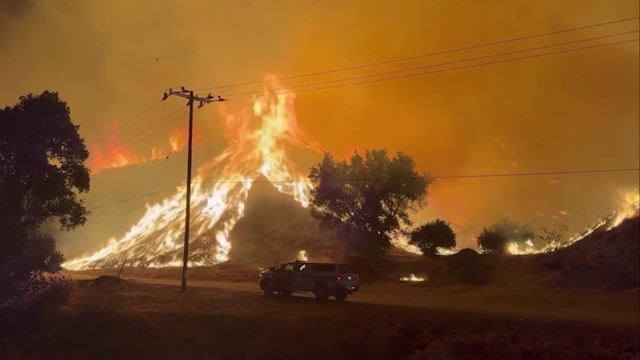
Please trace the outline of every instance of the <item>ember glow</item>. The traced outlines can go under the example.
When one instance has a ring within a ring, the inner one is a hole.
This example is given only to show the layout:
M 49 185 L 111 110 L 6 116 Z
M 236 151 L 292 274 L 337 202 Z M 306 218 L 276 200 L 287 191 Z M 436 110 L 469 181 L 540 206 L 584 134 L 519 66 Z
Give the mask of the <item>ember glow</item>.
M 400 281 L 407 282 L 423 282 L 427 279 L 425 277 L 417 276 L 414 274 L 412 273 L 407 276 L 402 277 L 401 276 Z
M 228 237 L 236 222 L 243 216 L 246 199 L 254 181 L 261 175 L 270 182 L 281 192 L 291 195 L 304 207 L 308 207 L 310 183 L 304 174 L 296 170 L 287 156 L 287 149 L 294 146 L 313 147 L 301 134 L 297 126 L 292 93 L 284 91 L 273 92 L 282 88 L 275 77 L 267 76 L 267 85 L 260 95 L 254 96 L 252 109 L 224 116 L 223 122 L 229 145 L 217 157 L 200 167 L 192 183 L 191 216 L 190 265 L 213 265 L 227 260 L 232 245 Z M 115 267 L 125 262 L 130 266 L 156 267 L 177 266 L 181 264 L 184 228 L 185 185 L 177 187 L 175 194 L 156 204 L 148 205 L 145 215 L 122 237 L 111 239 L 107 245 L 95 253 L 66 262 L 63 267 L 74 270 L 96 268 Z M 178 140 L 171 144 L 178 146 Z

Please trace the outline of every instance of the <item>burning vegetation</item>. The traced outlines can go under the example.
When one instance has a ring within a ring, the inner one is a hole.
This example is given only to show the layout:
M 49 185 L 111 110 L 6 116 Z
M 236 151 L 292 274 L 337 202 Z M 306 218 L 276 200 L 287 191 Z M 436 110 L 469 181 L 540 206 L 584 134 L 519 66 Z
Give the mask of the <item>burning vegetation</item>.
M 248 194 L 255 181 L 268 183 L 282 193 L 292 196 L 298 204 L 305 208 L 309 207 L 312 185 L 311 181 L 295 167 L 287 155 L 291 148 L 298 146 L 317 150 L 318 146 L 307 139 L 299 130 L 293 106 L 294 94 L 283 89 L 274 77 L 268 77 L 268 83 L 261 94 L 254 96 L 251 110 L 226 115 L 223 122 L 229 145 L 215 158 L 202 166 L 193 182 L 192 207 L 192 224 L 194 235 L 191 242 L 190 266 L 211 265 L 228 260 L 231 247 L 229 236 L 237 221 L 244 216 Z M 184 186 L 178 186 L 174 195 L 158 203 L 147 206 L 146 213 L 123 237 L 111 239 L 107 245 L 93 254 L 68 261 L 63 266 L 71 270 L 117 267 L 124 263 L 132 267 L 156 267 L 177 266 L 181 265 L 182 245 L 181 235 L 184 231 Z M 566 239 L 563 229 L 544 229 L 538 234 L 516 224 L 505 222 L 492 233 L 504 232 L 504 228 L 508 228 L 500 244 L 494 245 L 510 255 L 522 255 L 552 252 L 570 245 L 599 229 L 611 229 L 627 218 L 638 214 L 639 194 L 637 190 L 626 193 L 621 208 L 581 233 Z M 410 253 L 422 254 L 426 251 L 433 255 L 455 255 L 455 234 L 445 221 L 436 220 L 418 228 L 412 233 L 401 231 L 394 232 L 389 243 Z M 186 144 L 183 128 L 176 129 L 169 138 L 169 150 L 153 148 L 150 156 L 145 157 L 135 152 L 119 139 L 117 128 L 114 128 L 109 147 L 103 151 L 95 150 L 91 168 L 96 171 L 160 159 L 170 152 L 182 150 Z M 296 257 L 301 260 L 307 259 L 306 250 L 300 250 Z M 439 241 L 433 242 L 431 233 L 443 235 Z M 417 277 L 406 276 L 407 281 L 424 281 Z M 486 237 L 485 245 L 492 241 L 489 233 L 480 235 Z
M 407 276 L 404 276 L 400 278 L 400 281 L 407 282 L 424 282 L 426 279 L 426 277 L 422 276 L 418 276 L 412 273 Z
M 190 265 L 212 265 L 227 260 L 231 245 L 228 235 L 239 219 L 243 216 L 248 193 L 257 178 L 265 179 L 283 193 L 290 195 L 304 207 L 308 207 L 310 183 L 304 174 L 298 171 L 287 157 L 287 148 L 294 146 L 314 147 L 299 131 L 293 107 L 294 94 L 275 90 L 282 88 L 274 77 L 268 77 L 267 85 L 262 93 L 254 97 L 252 111 L 227 115 L 224 121 L 229 145 L 215 158 L 201 167 L 192 184 L 192 212 L 191 216 L 193 236 L 190 246 Z M 184 202 L 185 186 L 179 186 L 174 195 L 156 204 L 148 205 L 146 213 L 125 235 L 118 239 L 111 239 L 107 245 L 93 254 L 68 261 L 64 264 L 65 268 L 74 270 L 107 267 L 116 267 L 125 261 L 131 266 L 155 267 L 176 266 L 181 263 L 182 247 L 181 235 L 184 231 Z
M 542 242 L 536 243 L 532 237 L 523 242 L 510 241 L 507 246 L 507 253 L 514 255 L 523 255 L 544 253 L 556 251 L 569 246 L 583 239 L 598 230 L 610 230 L 621 224 L 624 220 L 639 216 L 640 212 L 640 193 L 637 188 L 623 194 L 619 208 L 606 217 L 600 219 L 587 229 L 566 239 L 562 238 L 560 233 L 553 234 L 551 230 L 547 230 Z

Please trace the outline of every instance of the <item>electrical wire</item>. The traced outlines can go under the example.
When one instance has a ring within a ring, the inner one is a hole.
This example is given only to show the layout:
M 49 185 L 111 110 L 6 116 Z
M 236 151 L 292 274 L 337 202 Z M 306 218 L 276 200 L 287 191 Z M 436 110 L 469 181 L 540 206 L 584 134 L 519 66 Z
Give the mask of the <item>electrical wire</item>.
M 402 69 L 347 78 L 298 85 L 290 88 L 273 91 L 277 94 L 291 93 L 295 90 L 301 92 L 329 89 L 340 87 L 352 86 L 416 76 L 421 76 L 435 73 L 452 71 L 475 67 L 483 66 L 558 54 L 613 45 L 636 40 L 631 40 L 597 45 L 535 55 L 518 57 L 501 61 L 483 63 L 425 72 L 419 72 L 393 76 L 387 76 L 436 67 L 451 65 L 459 63 L 515 54 L 590 41 L 637 33 L 638 30 L 630 31 L 604 35 L 585 39 L 578 39 L 554 44 L 509 51 L 495 54 L 479 56 L 441 63 L 437 63 Z M 524 36 L 461 48 L 446 50 L 436 53 L 417 55 L 410 58 L 422 57 L 449 52 L 465 50 L 538 37 L 551 35 L 599 26 L 635 20 L 640 17 L 634 17 L 560 30 L 540 34 Z M 252 97 L 254 92 L 237 93 L 227 94 L 226 99 L 233 100 Z M 157 105 L 161 101 L 158 101 L 125 122 L 119 128 L 124 127 Z M 130 142 L 133 137 L 143 133 L 156 124 L 154 123 L 131 136 L 124 143 L 107 148 L 106 152 Z M 174 113 L 173 112 L 158 120 L 160 121 Z M 331 86 L 322 86 L 322 85 L 336 84 Z M 400 59 L 388 60 L 394 62 Z M 346 67 L 339 71 L 346 71 Z M 102 139 L 106 138 L 110 135 L 105 135 Z M 149 137 L 145 136 L 137 141 Z M 302 77 L 306 74 L 295 76 Z M 389 77 L 379 78 L 383 76 Z
M 456 67 L 423 72 L 418 72 L 380 78 L 378 77 L 399 73 L 432 67 L 449 65 L 457 63 L 513 54 L 528 51 L 538 50 L 546 48 L 611 37 L 625 35 L 638 32 L 638 30 L 612 34 L 586 39 L 575 40 L 561 43 L 526 49 L 522 49 L 498 54 L 492 54 L 442 63 L 432 64 L 419 67 L 363 76 L 304 85 L 292 88 L 273 91 L 277 94 L 292 93 L 295 89 L 296 93 L 310 91 L 320 90 L 359 85 L 377 82 L 432 74 L 504 63 L 548 56 L 604 47 L 636 41 L 638 38 L 575 48 L 518 57 L 489 62 L 474 64 Z M 106 149 L 105 153 L 130 143 L 138 142 L 158 132 L 167 126 L 179 120 L 179 118 L 175 119 L 143 137 L 133 141 L 135 137 L 145 132 L 163 120 L 178 112 L 181 108 L 178 108 L 147 127 L 134 134 L 125 140 L 120 144 L 115 145 Z M 320 85 L 326 85 L 338 82 L 345 82 L 354 80 L 363 80 L 344 84 L 340 83 L 329 86 L 317 86 Z M 227 98 L 233 100 L 245 98 L 250 96 L 233 96 L 233 94 Z M 104 156 L 96 158 L 99 163 Z
M 539 54 L 523 56 L 495 61 L 424 72 L 417 72 L 395 76 L 387 76 L 441 66 L 445 66 L 459 63 L 515 54 L 620 36 L 639 32 L 635 30 L 589 38 L 573 40 L 554 44 L 509 51 L 501 53 L 479 56 L 442 63 L 431 64 L 391 71 L 347 78 L 299 85 L 283 91 L 276 90 L 275 93 L 282 93 L 318 90 L 357 85 L 376 82 L 471 68 L 554 55 L 604 47 L 636 41 L 638 38 L 556 51 Z M 408 61 L 438 55 L 491 46 L 585 29 L 595 27 L 637 20 L 639 16 L 600 23 L 587 25 L 544 33 L 518 37 L 480 44 L 372 63 L 351 66 L 284 77 L 279 79 L 284 80 L 315 76 Z M 500 173 L 429 176 L 433 179 L 465 179 L 557 175 L 590 174 L 639 171 L 640 168 L 615 168 L 613 169 L 593 169 L 506 173 Z M 165 192 L 176 188 L 170 187 L 96 206 L 89 209 L 94 210 Z M 128 138 L 122 143 L 107 149 L 109 151 L 131 142 L 137 136 L 152 128 L 160 122 L 176 113 L 177 109 Z M 330 180 L 344 182 L 371 181 L 405 180 L 408 178 L 353 178 Z M 243 83 L 230 84 L 209 88 L 202 88 L 197 90 L 217 89 L 244 86 L 264 83 L 263 80 Z M 156 133 L 180 119 L 176 118 L 135 141 L 140 141 Z M 120 128 L 124 127 L 157 105 L 159 101 L 123 123 Z M 252 183 L 294 183 L 302 181 L 273 180 L 252 180 Z M 243 98 L 250 93 L 227 94 L 227 99 L 232 100 Z M 240 181 L 218 180 L 218 182 L 242 183 Z M 330 86 L 321 85 L 337 84 Z
M 94 159 L 98 165 L 99 164 L 106 159 L 106 154 L 116 149 L 121 148 L 126 145 L 130 145 L 141 141 L 157 133 L 163 129 L 173 124 L 184 117 L 184 113 L 177 117 L 172 119 L 170 118 L 184 108 L 182 106 L 167 114 L 151 124 L 130 136 L 121 142 L 117 144 L 111 146 L 107 148 L 103 151 L 102 156 L 98 155 Z M 142 137 L 135 139 L 139 135 L 143 134 L 150 129 L 161 123 L 167 119 L 171 119 L 170 121 L 164 124 L 158 128 Z
M 636 172 L 640 171 L 640 167 L 631 167 L 627 168 L 586 169 L 544 171 L 520 172 L 492 173 L 469 174 L 449 175 L 435 175 L 431 176 L 427 175 L 428 179 L 474 179 L 497 178 L 524 177 L 562 175 L 578 175 L 629 172 Z M 175 189 L 175 187 L 166 187 L 150 192 L 122 199 L 92 207 L 88 209 L 90 211 L 119 204 L 130 201 L 166 192 Z M 324 181 L 332 183 L 387 181 L 402 181 L 413 178 L 409 177 L 387 178 L 375 177 L 365 177 L 363 178 L 329 179 Z M 250 182 L 253 184 L 292 184 L 306 182 L 308 180 L 279 180 L 255 179 Z M 218 179 L 216 183 L 244 183 L 244 181 L 228 180 Z
M 448 49 L 392 59 L 376 62 L 340 67 L 331 69 L 281 77 L 280 80 L 289 80 L 310 77 L 366 68 L 403 62 L 435 56 L 498 45 L 502 45 L 519 41 L 527 40 L 555 35 L 582 30 L 638 20 L 640 17 L 635 16 L 579 26 L 551 31 L 542 33 L 527 35 L 483 43 Z M 254 80 L 254 81 L 226 84 L 218 86 L 195 89 L 195 91 L 211 90 L 262 84 L 266 82 L 265 80 Z
M 555 35 L 604 26 L 634 21 L 640 19 L 640 17 L 636 16 L 617 19 L 596 23 L 561 29 L 540 33 L 520 36 L 477 44 L 425 53 L 421 54 L 397 58 L 381 61 L 341 67 L 331 69 L 281 77 L 280 80 L 289 80 L 335 73 L 403 62 L 451 53 L 510 43 Z M 197 91 L 238 87 L 250 85 L 263 84 L 266 80 L 256 80 L 247 82 L 227 84 L 214 87 L 195 89 Z M 121 129 L 127 126 L 159 104 L 162 100 L 158 100 L 138 113 L 137 113 L 116 127 L 116 129 Z M 95 142 L 100 142 L 109 137 L 109 133 L 95 140 Z
M 378 82 L 433 74 L 460 70 L 498 64 L 543 57 L 580 51 L 585 50 L 601 48 L 631 42 L 638 41 L 638 37 L 633 39 L 625 40 L 595 45 L 555 51 L 539 54 L 516 57 L 507 59 L 468 65 L 444 69 L 406 74 L 381 78 L 369 78 L 382 76 L 380 75 L 370 75 L 341 80 L 341 82 L 350 81 L 357 79 L 363 79 L 363 81 L 354 82 L 329 86 L 311 87 L 315 84 L 304 85 L 307 87 L 293 87 L 288 89 L 276 90 L 272 92 L 275 94 L 283 94 L 296 93 L 311 91 L 338 88 Z M 248 95 L 229 96 L 226 100 L 234 100 L 254 97 L 247 94 Z
M 150 192 L 131 197 L 125 198 L 112 202 L 106 203 L 92 207 L 86 210 L 92 211 L 106 207 L 107 207 L 123 203 L 142 198 L 166 192 L 170 190 L 175 189 L 175 187 L 166 187 L 168 188 L 164 188 Z
M 493 54 L 478 56 L 438 63 L 424 65 L 402 69 L 363 75 L 347 78 L 330 80 L 305 84 L 302 84 L 287 88 L 286 90 L 294 90 L 311 86 L 324 85 L 371 78 L 408 72 L 443 66 L 452 65 L 460 63 L 510 55 L 527 52 L 557 47 L 597 40 L 607 39 L 609 38 L 632 34 L 637 34 L 639 30 L 633 30 L 583 39 L 572 40 L 559 43 L 534 47 L 509 51 Z M 252 95 L 256 92 L 242 92 L 240 93 L 232 93 L 222 95 L 227 99 L 233 99 L 239 96 Z
M 135 120 L 139 118 L 146 113 L 154 108 L 159 104 L 163 101 L 162 100 L 158 100 L 143 110 L 126 120 L 122 123 L 112 128 L 112 130 L 118 130 L 123 128 L 129 125 L 130 124 Z M 96 143 L 102 141 L 110 136 L 110 134 L 107 134 L 97 139 L 96 139 L 92 141 Z

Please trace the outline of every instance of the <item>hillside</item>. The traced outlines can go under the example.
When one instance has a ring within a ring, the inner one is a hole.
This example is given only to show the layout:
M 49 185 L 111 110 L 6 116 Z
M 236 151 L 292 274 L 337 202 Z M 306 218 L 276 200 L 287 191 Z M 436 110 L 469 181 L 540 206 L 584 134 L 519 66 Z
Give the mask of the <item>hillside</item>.
M 289 195 L 280 193 L 273 185 L 258 181 L 250 191 L 245 208 L 245 214 L 236 224 L 230 235 L 231 244 L 230 259 L 237 262 L 265 264 L 294 260 L 300 250 L 305 250 L 308 258 L 315 261 L 330 260 L 339 261 L 343 255 L 343 247 L 332 234 L 321 229 L 317 220 L 313 218 L 308 209 L 304 208 Z
M 616 227 L 610 230 L 598 230 L 581 240 L 568 247 L 554 253 L 543 255 L 547 257 L 544 261 L 546 266 L 558 272 L 551 280 L 552 285 L 567 287 L 611 289 L 620 289 L 637 288 L 640 283 L 640 217 L 636 216 L 626 220 Z

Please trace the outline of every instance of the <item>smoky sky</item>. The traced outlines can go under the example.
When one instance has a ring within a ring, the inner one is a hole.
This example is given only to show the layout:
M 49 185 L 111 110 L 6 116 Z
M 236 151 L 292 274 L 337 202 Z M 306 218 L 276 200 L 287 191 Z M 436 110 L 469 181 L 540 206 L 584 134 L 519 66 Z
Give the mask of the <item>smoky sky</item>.
M 638 1 L 442 1 L 159 1 L 4 1 L 0 1 L 0 79 L 0 105 L 14 104 L 21 95 L 55 89 L 69 103 L 74 119 L 88 145 L 95 145 L 118 124 L 160 99 L 165 88 L 180 85 L 202 88 L 261 79 L 267 72 L 284 76 L 377 61 L 638 15 Z M 301 129 L 328 151 L 344 159 L 356 150 L 379 148 L 407 153 L 415 159 L 419 171 L 445 175 L 627 167 L 639 166 L 638 42 L 603 49 L 351 87 L 337 88 L 297 94 L 296 109 Z M 507 217 L 534 227 L 562 222 L 577 231 L 616 208 L 621 192 L 638 187 L 638 173 L 520 178 L 437 180 L 430 189 L 426 207 L 415 216 L 416 224 L 439 216 L 455 225 L 461 246 L 469 246 L 482 227 Z M 136 169 L 109 170 L 95 174 L 87 203 L 90 207 L 179 183 L 184 175 L 184 154 L 179 152 L 166 161 L 141 165 Z M 162 199 L 161 195 L 96 210 L 83 231 L 60 235 L 60 246 L 69 253 L 95 248 L 111 236 L 120 236 L 144 210 L 144 202 Z M 216 154 L 226 143 L 220 126 L 221 114 L 250 106 L 248 99 L 209 106 L 197 113 L 198 128 L 208 143 L 196 152 L 196 165 Z M 125 138 L 185 104 L 171 98 L 120 131 Z M 530 46 L 638 28 L 638 21 L 525 43 Z M 167 144 L 167 131 L 131 145 L 135 150 L 146 154 L 151 147 Z M 500 47 L 432 59 L 443 62 L 467 55 L 483 55 L 516 47 Z M 304 173 L 322 154 L 306 154 L 295 158 Z M 328 80 L 361 73 L 332 74 L 318 80 Z M 398 67 L 380 67 L 376 71 L 392 70 Z
M 32 1 L 26 0 L 2 0 L 0 3 L 0 13 L 4 16 L 19 16 L 25 13 L 29 10 L 32 5 Z

